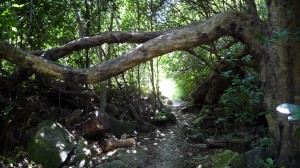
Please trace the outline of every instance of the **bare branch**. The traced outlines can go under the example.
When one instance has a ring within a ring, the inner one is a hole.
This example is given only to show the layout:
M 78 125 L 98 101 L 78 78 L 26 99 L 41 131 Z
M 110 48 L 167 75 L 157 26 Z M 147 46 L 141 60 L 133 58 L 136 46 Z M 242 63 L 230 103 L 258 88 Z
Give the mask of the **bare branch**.
M 116 32 L 112 31 L 114 32 L 105 32 L 98 34 L 94 36 L 81 38 L 70 42 L 61 47 L 57 48 L 53 48 L 46 51 L 35 51 L 35 55 L 42 56 L 45 58 L 52 60 L 57 60 L 62 57 L 72 53 L 75 51 L 83 50 L 84 49 L 99 46 L 105 43 L 142 43 L 154 38 L 163 34 L 163 32 L 146 33 L 140 32 L 120 32 L 116 31 Z
M 205 58 L 198 54 L 194 51 L 190 49 L 186 50 L 188 53 L 194 56 L 199 59 L 203 62 L 206 64 L 204 65 L 206 65 L 212 69 L 214 69 L 212 66 Z

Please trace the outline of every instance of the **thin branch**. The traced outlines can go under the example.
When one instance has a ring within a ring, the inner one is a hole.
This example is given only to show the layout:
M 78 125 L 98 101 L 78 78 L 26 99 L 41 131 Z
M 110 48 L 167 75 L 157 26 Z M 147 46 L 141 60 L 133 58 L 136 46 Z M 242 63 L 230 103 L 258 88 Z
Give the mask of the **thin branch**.
M 188 53 L 194 56 L 199 59 L 203 62 L 209 67 L 212 69 L 214 69 L 211 65 L 205 58 L 198 54 L 194 51 L 190 49 L 186 50 Z
M 42 56 L 47 59 L 54 60 L 56 60 L 72 53 L 75 51 L 79 51 L 88 48 L 99 46 L 106 43 L 110 44 L 111 43 L 142 43 L 163 34 L 163 32 L 146 33 L 136 32 L 133 33 L 129 32 L 117 32 L 111 31 L 113 32 L 105 32 L 98 34 L 94 36 L 81 38 L 77 40 L 72 41 L 62 46 L 63 47 L 54 48 L 44 51 L 40 50 L 36 50 L 33 54 L 38 56 Z
M 31 34 L 33 22 L 33 11 L 34 13 L 33 4 L 33 0 L 31 0 L 30 3 L 30 9 L 29 24 L 27 36 L 25 41 L 25 45 L 28 43 L 30 38 L 31 38 Z
M 80 14 L 79 16 L 78 6 L 75 0 L 72 1 L 73 3 L 72 2 L 74 10 L 75 11 L 76 21 L 78 25 L 78 29 L 79 35 L 80 38 L 84 37 L 84 33 L 81 19 Z

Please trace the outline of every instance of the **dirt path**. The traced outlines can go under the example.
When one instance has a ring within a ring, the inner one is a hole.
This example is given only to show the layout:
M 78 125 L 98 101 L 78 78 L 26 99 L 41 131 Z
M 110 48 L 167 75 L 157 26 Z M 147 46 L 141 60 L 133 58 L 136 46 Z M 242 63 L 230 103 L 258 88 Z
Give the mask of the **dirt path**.
M 143 167 L 148 168 L 176 168 L 187 167 L 187 163 L 185 161 L 187 157 L 191 157 L 193 155 L 192 152 L 189 152 L 190 143 L 185 140 L 181 133 L 181 129 L 184 123 L 189 123 L 195 116 L 192 114 L 181 114 L 180 110 L 180 106 L 172 106 L 172 111 L 177 117 L 177 124 L 169 125 L 157 129 L 161 130 L 151 136 L 150 135 L 149 143 L 147 146 L 152 156 L 149 164 Z

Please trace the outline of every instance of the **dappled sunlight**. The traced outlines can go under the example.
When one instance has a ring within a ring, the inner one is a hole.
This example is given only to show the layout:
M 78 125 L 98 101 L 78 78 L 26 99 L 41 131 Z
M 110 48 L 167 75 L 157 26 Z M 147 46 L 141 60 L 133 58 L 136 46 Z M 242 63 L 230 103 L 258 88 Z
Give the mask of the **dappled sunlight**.
M 56 144 L 56 148 L 57 147 L 62 150 L 66 147 L 65 146 L 62 142 L 58 141 Z
M 82 151 L 83 151 L 85 155 L 90 155 L 91 154 L 91 150 L 87 148 L 83 148 Z
M 66 148 L 65 144 L 61 143 L 63 142 L 58 141 L 55 146 L 58 148 L 59 148 L 59 155 L 61 159 L 62 162 L 64 162 L 67 158 L 70 151 L 66 150 Z
M 78 167 L 80 167 L 80 168 L 85 166 L 86 162 L 86 160 L 81 160 Z
M 64 151 L 64 150 L 59 153 L 62 163 L 63 162 L 67 159 L 68 155 L 68 152 L 70 151 Z
M 44 131 L 43 133 L 42 131 L 40 134 L 41 137 L 44 137 L 45 135 Z

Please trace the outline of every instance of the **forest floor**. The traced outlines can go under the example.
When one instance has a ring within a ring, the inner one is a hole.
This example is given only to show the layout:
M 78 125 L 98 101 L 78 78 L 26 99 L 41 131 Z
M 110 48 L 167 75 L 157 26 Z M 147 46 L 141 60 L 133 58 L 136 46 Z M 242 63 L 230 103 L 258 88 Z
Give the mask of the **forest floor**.
M 177 120 L 177 124 L 170 124 L 160 127 L 158 127 L 158 131 L 149 137 L 149 141 L 144 144 L 150 152 L 151 156 L 149 160 L 149 164 L 144 166 L 146 168 L 170 168 L 195 167 L 199 166 L 192 162 L 193 158 L 202 158 L 206 156 L 210 155 L 216 152 L 216 149 L 209 149 L 205 148 L 205 144 L 200 144 L 194 143 L 186 139 L 182 132 L 182 128 L 183 128 L 185 124 L 190 124 L 192 120 L 196 118 L 196 115 L 191 113 L 182 113 L 180 109 L 184 106 L 176 101 L 172 107 L 172 113 L 176 114 Z
M 197 113 L 187 112 L 182 112 L 182 109 L 187 105 L 179 102 L 173 102 L 174 105 L 170 106 L 171 111 L 176 117 L 176 123 L 163 123 L 160 125 L 156 125 L 157 130 L 150 133 L 141 133 L 134 135 L 136 146 L 127 149 L 130 150 L 146 149 L 146 155 L 140 155 L 138 164 L 131 164 L 131 167 L 156 168 L 200 168 L 204 165 L 211 165 L 211 157 L 225 149 L 223 148 L 214 148 L 208 147 L 204 141 L 193 141 L 187 135 L 184 128 L 191 128 L 193 121 L 198 118 Z M 92 167 L 105 167 L 103 165 L 111 163 L 121 159 L 117 157 L 111 157 L 110 153 L 114 153 L 119 150 L 117 149 L 110 152 L 100 152 L 106 144 L 99 141 L 89 141 L 89 146 L 97 151 L 93 156 L 93 162 Z M 32 162 L 25 153 L 23 158 L 16 160 L 15 157 L 2 157 L 3 161 L 0 160 L 0 167 L 29 167 L 32 165 L 31 167 L 41 167 Z M 136 160 L 130 154 L 124 160 Z M 62 167 L 74 167 L 73 164 L 68 164 Z M 203 130 L 198 132 L 201 134 Z M 111 155 L 117 155 L 116 153 Z

